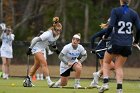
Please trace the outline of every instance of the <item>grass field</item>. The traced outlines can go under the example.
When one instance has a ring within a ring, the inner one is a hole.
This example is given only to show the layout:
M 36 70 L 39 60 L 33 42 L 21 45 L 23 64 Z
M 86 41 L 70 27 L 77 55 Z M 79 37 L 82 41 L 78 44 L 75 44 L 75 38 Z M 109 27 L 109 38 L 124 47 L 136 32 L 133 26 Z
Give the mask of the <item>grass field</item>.
M 33 82 L 35 85 L 35 87 L 23 87 L 22 85 L 24 78 L 13 78 L 9 77 L 11 78 L 7 80 L 2 80 L 4 79 L 0 78 L 0 93 L 98 93 L 98 90 L 96 88 L 90 89 L 81 89 L 59 88 L 48 88 L 47 84 L 45 80 L 41 81 L 33 81 Z M 140 93 L 140 81 L 124 81 L 123 87 L 124 91 L 123 93 Z M 114 80 L 111 80 L 110 83 L 110 89 L 104 93 L 116 93 L 116 84 Z M 81 79 L 81 86 L 87 87 L 90 84 L 91 80 L 92 79 Z M 72 87 L 74 82 L 74 79 L 70 79 L 68 83 L 67 87 Z M 51 80 L 55 81 L 58 79 L 53 79 Z M 102 84 L 100 81 L 100 85 Z M 12 85 L 13 84 L 15 85 Z

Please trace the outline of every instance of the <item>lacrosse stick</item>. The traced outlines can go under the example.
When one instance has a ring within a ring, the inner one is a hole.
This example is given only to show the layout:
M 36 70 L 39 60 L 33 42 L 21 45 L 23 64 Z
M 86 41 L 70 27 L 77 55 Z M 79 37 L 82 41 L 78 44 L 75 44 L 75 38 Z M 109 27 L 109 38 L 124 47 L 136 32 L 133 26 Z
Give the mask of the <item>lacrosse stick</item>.
M 27 73 L 26 71 L 27 75 L 26 78 L 23 82 L 23 86 L 26 87 L 32 87 L 33 86 L 31 82 L 29 75 L 28 77 L 29 71 L 29 64 L 30 58 L 28 54 L 27 59 Z
M 140 52 L 140 46 L 137 44 L 135 46 Z

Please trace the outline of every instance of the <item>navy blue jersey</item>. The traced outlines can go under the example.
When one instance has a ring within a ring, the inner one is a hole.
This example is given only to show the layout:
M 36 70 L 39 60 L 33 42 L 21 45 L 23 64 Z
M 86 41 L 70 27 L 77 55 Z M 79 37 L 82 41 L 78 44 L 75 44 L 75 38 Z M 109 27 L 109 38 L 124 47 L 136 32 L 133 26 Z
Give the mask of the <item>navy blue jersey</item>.
M 99 37 L 100 38 L 101 38 L 98 43 L 96 47 L 95 46 L 95 50 L 98 50 L 107 48 L 109 42 L 110 42 L 109 38 L 108 40 L 102 40 L 103 34 L 104 36 L 106 32 L 107 33 L 108 30 L 106 29 L 104 29 L 100 31 L 93 35 L 91 41 L 91 46 L 93 50 L 94 48 L 94 43 L 95 39 Z M 105 52 L 105 50 L 103 50 L 101 51 L 96 53 L 97 57 L 97 58 L 102 59 L 103 59 Z
M 94 49 L 94 45 L 95 39 L 99 37 L 100 38 L 104 37 L 103 36 L 103 34 L 104 36 L 107 31 L 107 29 L 104 29 L 100 31 L 93 35 L 91 39 L 91 48 Z M 106 48 L 109 40 L 103 40 L 101 39 L 98 43 L 95 49 L 97 50 L 101 49 Z
M 115 45 L 124 46 L 131 46 L 133 41 L 133 26 L 135 25 L 136 28 L 138 33 L 140 34 L 140 20 L 138 14 L 133 10 L 126 5 L 123 5 L 123 6 L 116 8 L 112 9 L 111 16 L 111 18 L 108 30 L 110 31 L 108 32 L 112 32 L 111 39 L 111 44 Z M 136 39 L 138 39 L 140 35 L 137 35 Z

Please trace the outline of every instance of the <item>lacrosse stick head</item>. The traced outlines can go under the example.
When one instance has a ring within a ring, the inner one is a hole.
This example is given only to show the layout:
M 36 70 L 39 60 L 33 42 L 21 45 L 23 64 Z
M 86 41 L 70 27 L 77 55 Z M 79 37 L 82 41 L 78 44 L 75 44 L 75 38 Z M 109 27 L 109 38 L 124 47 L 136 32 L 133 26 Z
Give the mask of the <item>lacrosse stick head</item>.
M 23 82 L 23 86 L 26 87 L 32 87 L 32 83 L 29 76 L 27 76 Z

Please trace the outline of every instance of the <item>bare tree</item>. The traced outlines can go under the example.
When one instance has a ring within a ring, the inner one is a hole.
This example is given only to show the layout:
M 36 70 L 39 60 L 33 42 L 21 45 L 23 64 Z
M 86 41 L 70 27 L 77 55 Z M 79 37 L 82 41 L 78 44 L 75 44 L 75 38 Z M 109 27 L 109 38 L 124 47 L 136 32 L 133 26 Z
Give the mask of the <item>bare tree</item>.
M 9 4 L 11 9 L 12 15 L 12 25 L 14 28 L 15 24 L 15 11 L 14 7 L 13 2 L 12 0 L 9 0 Z
M 0 0 L 0 20 L 3 20 L 3 0 Z
M 84 42 L 87 42 L 87 38 L 88 30 L 89 16 L 89 9 L 88 4 L 85 4 L 85 22 L 84 35 Z

